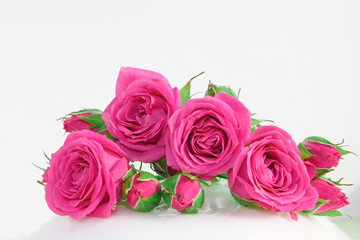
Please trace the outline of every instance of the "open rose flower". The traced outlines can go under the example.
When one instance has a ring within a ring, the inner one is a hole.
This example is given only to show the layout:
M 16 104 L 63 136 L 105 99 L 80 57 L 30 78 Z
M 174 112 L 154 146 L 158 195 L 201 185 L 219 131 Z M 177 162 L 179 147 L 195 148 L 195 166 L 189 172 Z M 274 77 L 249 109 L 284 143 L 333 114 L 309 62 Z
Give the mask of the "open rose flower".
M 335 210 L 349 204 L 349 203 L 346 196 L 341 190 L 341 189 L 336 186 L 332 183 L 320 178 L 317 178 L 311 182 L 311 185 L 316 189 L 319 194 L 320 199 L 329 201 L 329 202 L 322 205 L 317 209 L 312 214 L 316 214 L 333 210 Z
M 290 212 L 293 219 L 297 217 L 295 212 L 306 210 L 310 210 L 314 208 L 318 199 L 318 194 L 314 187 L 310 186 L 310 178 L 306 168 L 300 157 L 300 152 L 289 134 L 280 128 L 273 126 L 262 126 L 253 132 L 251 144 L 238 160 L 229 172 L 228 180 L 229 186 L 233 194 L 242 199 L 260 204 L 263 207 L 278 212 Z
M 123 152 L 116 143 L 101 135 L 88 130 L 84 130 L 70 133 L 62 147 L 55 153 L 51 157 L 50 166 L 46 171 L 44 175 L 46 201 L 50 209 L 57 214 L 62 215 L 68 215 L 75 219 L 79 219 L 85 216 L 108 217 L 115 208 L 115 204 L 120 200 L 120 191 L 123 183 L 122 178 L 129 169 L 128 161 Z
M 236 98 L 226 93 L 218 93 L 213 97 L 207 96 L 203 98 L 189 100 L 177 111 L 171 117 L 168 124 L 168 129 L 166 137 L 166 156 L 168 165 L 176 170 L 195 175 L 200 178 L 208 180 L 212 179 L 218 175 L 226 172 L 231 168 L 250 138 L 251 122 L 250 118 L 251 114 L 247 108 Z
M 126 67 L 128 68 L 121 68 L 117 82 L 116 89 L 116 96 L 103 113 L 103 118 L 110 133 L 117 141 L 121 148 L 128 156 L 131 161 L 153 162 L 158 160 L 165 156 L 165 146 L 164 135 L 168 120 L 173 113 L 180 105 L 180 94 L 178 88 L 171 88 L 167 79 L 160 74 L 155 72 L 139 69 Z

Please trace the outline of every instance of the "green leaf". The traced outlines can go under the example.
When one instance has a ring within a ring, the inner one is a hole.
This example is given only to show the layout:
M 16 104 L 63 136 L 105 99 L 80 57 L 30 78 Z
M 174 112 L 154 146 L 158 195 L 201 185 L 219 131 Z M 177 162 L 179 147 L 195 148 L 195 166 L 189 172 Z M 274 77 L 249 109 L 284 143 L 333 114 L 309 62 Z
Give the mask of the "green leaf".
M 104 137 L 108 138 L 113 141 L 116 142 L 117 140 L 117 139 L 111 136 L 110 133 L 107 133 L 103 135 Z
M 151 167 L 153 171 L 154 171 L 159 175 L 163 177 L 169 177 L 169 175 L 167 171 L 167 166 L 166 159 L 165 157 L 157 161 L 151 163 Z
M 345 214 L 338 210 L 330 210 L 330 211 L 319 213 L 314 214 L 312 215 L 321 216 L 331 216 L 329 217 L 341 216 L 345 215 Z
M 251 118 L 251 125 L 252 123 L 251 133 L 261 126 L 261 124 L 259 123 L 268 122 L 275 123 L 273 122 L 275 121 L 263 119 L 257 119 Z
M 261 205 L 255 202 L 246 200 L 238 196 L 230 190 L 231 193 L 234 199 L 241 205 L 245 207 L 257 209 L 262 209 Z
M 315 211 L 323 205 L 329 202 L 329 200 L 325 200 L 318 198 L 318 201 L 315 206 L 312 210 L 306 210 L 302 211 L 303 213 L 310 214 Z
M 305 147 L 303 143 L 302 142 L 298 144 L 298 148 L 300 151 L 301 155 L 301 159 L 303 160 L 309 158 L 313 156 L 308 150 L 310 148 Z
M 206 90 L 205 96 L 210 96 L 214 97 L 217 93 L 221 93 L 224 92 L 236 98 L 237 98 L 236 94 L 235 93 L 230 87 L 224 86 L 219 86 L 214 84 L 210 82 L 209 81 L 207 92 Z

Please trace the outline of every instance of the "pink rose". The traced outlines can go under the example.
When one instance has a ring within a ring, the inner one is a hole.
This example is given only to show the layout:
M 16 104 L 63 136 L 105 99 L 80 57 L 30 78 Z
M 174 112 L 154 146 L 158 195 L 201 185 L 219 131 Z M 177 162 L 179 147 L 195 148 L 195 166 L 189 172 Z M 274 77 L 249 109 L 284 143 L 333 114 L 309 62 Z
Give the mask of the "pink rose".
M 250 118 L 251 114 L 247 108 L 236 98 L 226 93 L 217 93 L 214 98 L 209 96 L 198 99 L 190 99 L 177 111 L 173 115 L 169 120 L 166 138 L 166 156 L 168 165 L 176 170 L 195 175 L 202 179 L 211 180 L 219 174 L 225 173 L 231 168 L 250 138 L 251 122 Z
M 116 143 L 101 135 L 88 130 L 83 130 L 69 134 L 63 146 L 55 153 L 51 157 L 50 166 L 46 171 L 44 175 L 46 201 L 50 209 L 57 214 L 62 215 L 68 215 L 75 219 L 79 219 L 85 216 L 108 217 L 119 200 L 122 183 L 122 178 L 129 169 L 128 161 L 124 154 Z
M 163 184 L 164 190 L 162 194 L 163 198 L 167 205 L 175 209 L 180 212 L 189 213 L 195 213 L 199 210 L 197 209 L 202 207 L 204 202 L 204 192 L 198 180 L 181 174 L 177 174 L 167 179 Z
M 329 202 L 323 205 L 312 213 L 315 214 L 325 212 L 332 210 L 338 209 L 344 206 L 349 204 L 349 203 L 345 194 L 341 192 L 341 189 L 337 187 L 332 183 L 320 178 L 317 178 L 311 182 L 311 185 L 317 190 L 319 194 L 319 198 L 323 200 L 328 200 Z
M 165 156 L 165 146 L 164 135 L 168 120 L 173 113 L 180 105 L 180 94 L 177 88 L 171 88 L 166 78 L 160 74 L 155 72 L 139 69 L 126 67 L 128 68 L 121 68 L 117 82 L 116 91 L 116 96 L 103 113 L 103 118 L 106 124 L 108 130 L 113 137 L 117 139 L 117 142 L 123 150 L 128 156 L 131 161 L 153 162 L 158 160 Z
M 318 193 L 310 184 L 310 179 L 307 170 L 300 157 L 300 153 L 295 143 L 287 132 L 275 126 L 262 126 L 253 132 L 251 144 L 238 160 L 229 172 L 228 182 L 232 192 L 240 198 L 249 201 L 256 202 L 265 208 L 278 212 L 291 212 L 293 220 L 297 218 L 295 212 L 313 209 L 317 203 L 318 197 Z
M 130 207 L 138 211 L 143 212 L 147 212 L 152 210 L 157 207 L 161 199 L 160 188 L 159 182 L 155 176 L 147 172 L 139 172 L 134 175 L 126 180 L 124 186 L 124 197 Z
M 65 118 L 65 120 L 63 123 L 63 127 L 65 131 L 66 132 L 81 131 L 79 130 L 87 129 L 91 131 L 97 132 L 99 129 L 91 123 L 91 120 L 96 120 L 96 116 L 98 119 L 102 120 L 101 117 L 102 112 L 98 110 L 89 111 L 89 112 L 82 110 L 83 111 L 76 112 L 69 114 L 70 117 Z M 105 130 L 100 132 L 101 136 L 107 133 L 107 131 Z M 88 117 L 92 118 L 89 121 L 85 120 L 90 118 Z
M 310 162 L 318 168 L 327 168 L 336 167 L 341 157 L 341 154 L 337 149 L 335 145 L 327 144 L 319 142 L 308 140 L 306 140 L 301 143 L 305 146 L 312 156 L 303 160 Z

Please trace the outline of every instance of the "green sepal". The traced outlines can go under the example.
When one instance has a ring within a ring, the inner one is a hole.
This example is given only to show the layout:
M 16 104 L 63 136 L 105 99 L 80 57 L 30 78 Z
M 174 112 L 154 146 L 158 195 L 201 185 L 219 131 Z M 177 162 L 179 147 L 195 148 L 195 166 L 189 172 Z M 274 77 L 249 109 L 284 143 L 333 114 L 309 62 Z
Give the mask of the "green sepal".
M 209 81 L 207 92 L 206 90 L 205 96 L 210 96 L 214 97 L 217 93 L 221 93 L 224 92 L 236 98 L 238 98 L 237 97 L 235 93 L 230 87 L 224 86 L 218 86 L 210 82 Z
M 175 190 L 179 179 L 180 178 L 180 174 L 178 174 L 168 178 L 163 182 L 161 184 L 166 191 L 172 194 L 175 194 Z
M 201 189 L 198 195 L 191 206 L 187 207 L 184 211 L 184 213 L 197 213 L 199 208 L 201 208 L 203 206 L 204 202 L 205 195 L 203 189 Z
M 117 139 L 110 135 L 111 134 L 107 132 L 107 133 L 103 135 L 104 137 L 108 138 L 113 141 L 116 142 L 117 140 Z M 97 132 L 99 132 L 98 130 Z
M 224 179 L 228 179 L 228 173 L 225 173 L 217 175 L 218 178 Z
M 190 92 L 191 84 L 191 80 L 189 81 L 179 90 L 181 98 L 181 106 L 188 100 L 190 99 Z
M 251 118 L 251 125 L 252 125 L 251 129 L 251 133 L 261 126 L 261 124 L 259 123 L 268 122 L 275 123 L 273 122 L 275 121 L 263 119 L 257 119 Z
M 336 145 L 337 150 L 341 153 L 342 156 L 348 154 L 352 154 L 356 155 L 356 154 L 350 151 L 348 151 L 344 149 L 342 149 L 344 148 L 338 145 Z
M 64 120 L 68 119 L 72 116 L 77 115 L 84 113 L 93 113 L 91 114 L 98 113 L 102 113 L 102 111 L 98 109 L 93 108 L 91 109 L 85 109 L 87 108 L 77 111 L 72 112 L 63 117 L 56 119 L 59 120 Z
M 340 182 L 344 179 L 343 178 L 339 179 L 341 180 L 335 181 L 330 178 L 328 178 L 321 176 L 320 178 L 325 180 L 331 183 L 332 183 L 337 186 L 351 186 L 354 184 L 343 184 Z
M 88 129 L 94 128 L 98 128 L 97 132 L 100 132 L 105 130 L 106 129 L 106 125 L 102 117 L 102 113 L 96 113 L 86 117 L 78 115 L 78 117 L 91 124 L 93 125 Z
M 159 175 L 163 177 L 169 177 L 169 175 L 167 171 L 167 166 L 166 159 L 165 157 L 157 161 L 151 163 L 151 165 L 150 165 L 152 170 L 154 171 Z M 154 167 L 157 166 L 158 168 Z
M 179 90 L 181 98 L 181 106 L 188 100 L 191 98 L 190 92 L 191 88 L 191 84 L 192 80 L 203 74 L 205 72 L 201 72 L 201 73 L 193 77 Z
M 330 210 L 330 211 L 319 213 L 314 214 L 312 215 L 321 216 L 331 216 L 329 217 L 341 216 L 345 215 L 345 214 L 338 210 Z
M 170 193 L 165 191 L 163 191 L 162 190 L 161 195 L 164 200 L 164 201 L 168 207 L 171 207 L 171 205 L 173 194 Z
M 236 201 L 241 205 L 248 208 L 258 209 L 262 209 L 262 206 L 258 203 L 251 201 L 246 200 L 238 196 L 230 190 L 231 194 Z
M 148 172 L 140 171 L 140 173 L 139 171 L 140 175 L 137 179 L 138 181 L 142 181 L 153 180 L 158 181 L 156 177 L 152 174 Z
M 329 200 L 325 200 L 318 198 L 318 200 L 314 208 L 310 210 L 309 210 L 300 211 L 307 214 L 310 214 L 315 211 L 323 205 L 329 202 Z
M 159 205 L 159 204 L 161 200 L 161 196 L 160 191 L 159 191 L 147 198 L 139 198 L 139 199 L 134 209 L 137 211 L 142 212 L 148 212 L 152 210 Z
M 33 163 L 31 164 L 40 170 L 44 172 L 46 171 L 46 169 L 39 166 Z
M 317 168 L 316 170 L 316 174 L 315 178 L 321 177 L 330 172 L 334 170 L 333 168 Z
M 298 148 L 301 154 L 301 159 L 303 160 L 309 158 L 313 156 L 308 150 L 310 148 L 305 147 L 303 143 L 302 142 L 298 144 Z
M 324 138 L 317 136 L 312 136 L 307 138 L 303 141 L 310 141 L 322 143 L 328 145 L 334 146 L 335 144 L 332 143 L 328 140 Z
M 122 179 L 125 180 L 133 176 L 138 172 L 134 167 L 135 166 L 131 166 L 131 167 L 126 173 Z
M 191 174 L 182 172 L 181 174 L 184 176 L 185 176 L 192 180 L 197 180 L 199 179 L 195 176 Z

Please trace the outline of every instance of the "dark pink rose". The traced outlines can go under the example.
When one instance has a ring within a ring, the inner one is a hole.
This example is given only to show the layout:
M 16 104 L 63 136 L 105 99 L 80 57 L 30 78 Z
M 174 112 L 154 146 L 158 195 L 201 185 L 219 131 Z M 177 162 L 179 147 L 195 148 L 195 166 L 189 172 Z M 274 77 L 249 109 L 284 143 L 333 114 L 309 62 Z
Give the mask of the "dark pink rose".
M 326 144 L 319 142 L 306 140 L 302 142 L 303 144 L 313 156 L 310 157 L 303 160 L 310 162 L 318 168 L 327 168 L 336 167 L 341 157 L 341 154 L 334 145 Z
M 306 168 L 300 157 L 300 152 L 289 134 L 280 128 L 273 126 L 262 126 L 253 132 L 251 144 L 242 155 L 235 164 L 233 168 L 229 171 L 228 182 L 232 192 L 240 198 L 249 201 L 256 202 L 265 208 L 278 212 L 292 212 L 292 218 L 296 219 L 296 212 L 313 209 L 317 203 L 318 197 L 318 193 L 310 184 L 310 178 Z
M 116 91 L 116 96 L 103 113 L 103 118 L 106 124 L 108 130 L 113 137 L 117 139 L 117 142 L 123 150 L 128 156 L 131 161 L 153 162 L 158 160 L 165 156 L 165 146 L 164 135 L 168 120 L 173 113 L 180 105 L 180 94 L 178 88 L 171 88 L 166 78 L 160 74 L 155 72 L 140 69 L 128 68 L 121 68 L 117 82 Z
M 199 210 L 197 209 L 202 207 L 204 202 L 204 192 L 198 179 L 192 178 L 181 174 L 177 174 L 169 178 L 162 184 L 164 188 L 162 195 L 166 204 L 180 212 L 189 213 L 195 213 Z
M 63 146 L 55 153 L 51 157 L 50 166 L 46 171 L 44 175 L 45 187 L 45 195 L 46 201 L 50 209 L 57 214 L 62 215 L 68 215 L 75 219 L 79 219 L 85 216 L 108 217 L 115 206 L 120 199 L 120 191 L 123 183 L 122 178 L 129 169 L 128 161 L 123 152 L 116 143 L 101 135 L 88 130 L 83 130 L 70 133 L 67 138 Z
M 214 98 L 209 96 L 202 98 L 189 100 L 177 111 L 173 115 L 169 120 L 166 138 L 166 156 L 168 165 L 176 170 L 195 175 L 202 179 L 211 180 L 219 174 L 225 173 L 231 168 L 250 138 L 251 122 L 250 118 L 251 114 L 247 108 L 237 99 L 226 93 L 217 93 Z
M 338 209 L 344 206 L 349 204 L 349 203 L 346 196 L 342 191 L 341 193 L 341 189 L 336 186 L 332 183 L 320 178 L 317 178 L 311 182 L 311 185 L 317 190 L 319 194 L 319 198 L 323 200 L 328 200 L 329 202 L 323 205 L 312 213 L 315 214 L 325 212 L 332 210 Z
M 101 120 L 101 111 L 95 111 L 87 112 L 81 111 L 77 113 L 71 113 L 69 118 L 65 118 L 65 120 L 63 123 L 63 127 L 66 133 L 67 132 L 80 131 L 84 129 L 87 129 L 91 131 L 97 132 L 99 129 L 89 122 L 85 120 L 87 118 L 96 115 L 98 115 Z M 100 132 L 101 136 L 107 133 L 107 131 L 105 130 Z

